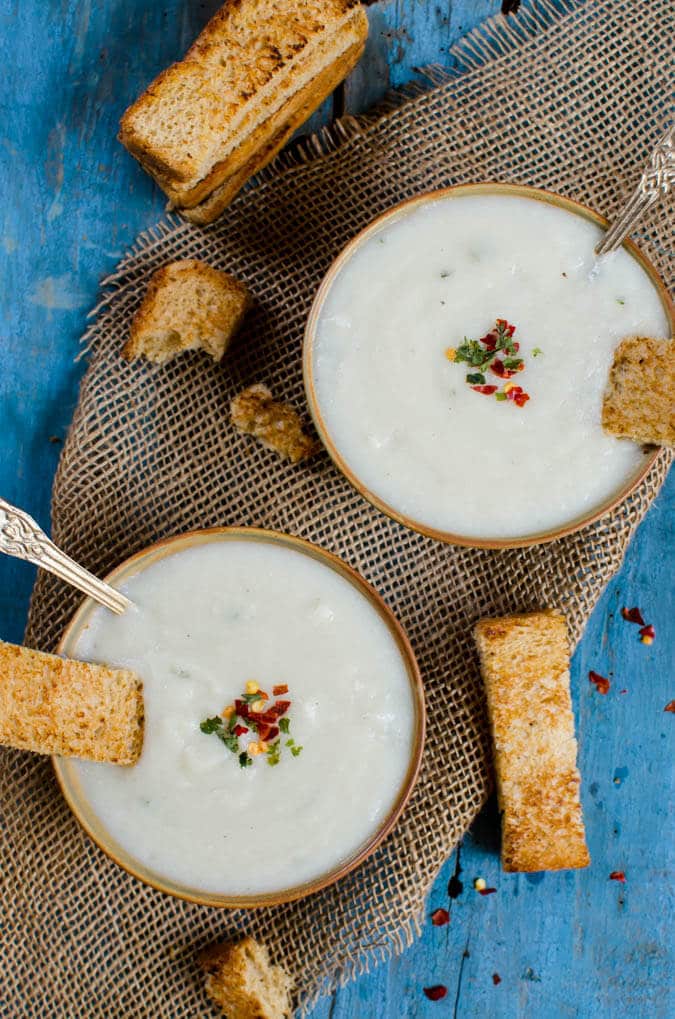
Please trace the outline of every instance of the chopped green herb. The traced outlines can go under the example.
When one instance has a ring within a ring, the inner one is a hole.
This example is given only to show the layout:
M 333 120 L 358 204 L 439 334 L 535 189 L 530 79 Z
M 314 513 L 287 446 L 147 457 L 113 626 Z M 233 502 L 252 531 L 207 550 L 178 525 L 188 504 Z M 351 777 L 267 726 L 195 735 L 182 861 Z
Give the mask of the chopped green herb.
M 211 734 L 223 728 L 223 719 L 219 716 L 215 716 L 205 720 L 200 723 L 200 730 L 206 734 Z
M 239 745 L 238 738 L 231 732 L 226 733 L 222 732 L 218 732 L 218 737 L 229 750 L 235 754 L 239 753 Z
M 494 355 L 490 352 L 476 340 L 469 340 L 465 337 L 463 342 L 455 351 L 454 361 L 467 363 L 472 367 L 482 367 L 488 364 Z
M 617 299 L 617 303 L 622 306 L 625 305 L 625 300 L 623 299 Z
M 504 361 L 504 365 L 507 370 L 519 370 L 523 364 L 523 359 L 518 357 L 507 357 Z
M 290 719 L 287 717 L 282 717 L 279 721 L 279 728 L 282 733 L 289 733 Z
M 243 752 L 239 754 L 239 761 L 240 767 L 244 768 L 249 766 L 253 763 L 247 752 Z
M 270 766 L 275 766 L 280 762 L 281 748 L 281 744 L 279 740 L 277 740 L 268 747 L 267 754 L 267 761 Z
M 539 356 L 544 353 L 543 352 L 538 346 L 532 349 L 532 356 L 535 357 Z
M 293 738 L 291 738 L 287 740 L 285 744 L 286 746 L 291 747 L 293 746 L 295 742 Z
M 503 392 L 496 392 L 495 395 L 496 400 L 500 401 L 504 401 L 507 399 L 507 395 Z
M 475 384 L 485 384 L 486 380 L 485 375 L 479 372 L 467 374 L 466 379 L 467 383 L 474 385 Z
M 303 748 L 303 746 L 295 746 L 291 748 L 291 752 L 294 757 L 296 757 L 302 752 Z
M 451 274 L 449 271 L 442 271 L 440 274 L 440 279 L 444 279 L 448 278 Z

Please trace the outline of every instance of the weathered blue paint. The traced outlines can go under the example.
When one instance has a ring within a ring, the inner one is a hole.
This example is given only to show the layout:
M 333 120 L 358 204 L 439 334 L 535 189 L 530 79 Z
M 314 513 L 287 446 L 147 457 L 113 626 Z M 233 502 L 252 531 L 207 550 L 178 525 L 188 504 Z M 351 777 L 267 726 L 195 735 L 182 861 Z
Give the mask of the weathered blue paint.
M 573 662 L 573 685 L 580 741 L 584 804 L 593 863 L 586 873 L 522 877 L 499 874 L 498 823 L 493 805 L 479 820 L 462 847 L 464 891 L 452 904 L 450 926 L 426 929 L 423 938 L 405 954 L 343 990 L 315 1009 L 314 1019 L 393 1019 L 442 1016 L 544 1019 L 660 1019 L 675 1015 L 672 985 L 673 823 L 667 807 L 673 800 L 672 760 L 675 717 L 662 711 L 674 695 L 675 604 L 673 600 L 675 477 L 671 478 L 632 543 L 624 566 L 595 612 Z M 0 492 L 47 523 L 51 482 L 62 438 L 71 416 L 82 365 L 74 363 L 87 312 L 95 302 L 98 283 L 140 231 L 160 217 L 164 199 L 114 139 L 119 115 L 151 77 L 184 50 L 218 2 L 145 4 L 138 0 L 101 4 L 83 0 L 52 0 L 36 5 L 0 0 L 0 42 L 4 77 L 0 89 L 0 170 L 5 190 L 0 212 L 0 404 L 3 442 L 0 463 Z M 370 6 L 371 36 L 366 57 L 345 90 L 348 109 L 358 111 L 380 98 L 388 86 L 411 80 L 416 66 L 448 62 L 448 46 L 498 7 L 496 0 L 397 0 Z M 20 641 L 34 572 L 28 565 L 0 559 L 0 637 Z M 648 649 L 617 613 L 623 604 L 638 604 L 657 628 L 657 641 Z M 456 865 L 454 856 L 439 875 L 428 908 L 449 904 L 445 889 Z M 590 667 L 614 679 L 608 697 L 598 695 L 586 679 Z M 449 995 L 437 1004 L 424 999 L 422 986 L 447 983 Z M 471 890 L 471 880 L 480 873 L 499 891 L 484 899 Z M 626 886 L 607 880 L 614 869 L 626 870 Z M 331 116 L 328 102 L 311 126 Z

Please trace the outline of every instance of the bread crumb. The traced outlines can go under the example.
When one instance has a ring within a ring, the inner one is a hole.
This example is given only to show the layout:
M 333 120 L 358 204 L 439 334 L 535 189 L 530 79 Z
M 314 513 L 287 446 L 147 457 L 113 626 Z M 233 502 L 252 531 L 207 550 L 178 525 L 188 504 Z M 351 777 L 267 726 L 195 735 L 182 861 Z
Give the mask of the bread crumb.
M 268 387 L 262 384 L 256 384 L 247 388 L 231 400 L 230 413 L 232 422 L 241 432 L 255 436 L 265 447 L 276 452 L 282 457 L 296 463 L 312 456 L 320 449 L 320 443 L 306 434 L 303 430 L 300 417 L 296 411 L 287 404 L 274 400 Z

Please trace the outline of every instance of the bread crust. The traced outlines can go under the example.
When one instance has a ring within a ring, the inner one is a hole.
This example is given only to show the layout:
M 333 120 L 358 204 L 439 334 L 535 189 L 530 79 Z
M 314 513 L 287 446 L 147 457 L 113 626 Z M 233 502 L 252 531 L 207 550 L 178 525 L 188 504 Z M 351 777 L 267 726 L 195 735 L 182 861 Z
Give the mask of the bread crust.
M 208 995 L 221 1008 L 228 1019 L 285 1019 L 291 1015 L 290 991 L 293 985 L 292 979 L 282 967 L 270 964 L 267 948 L 248 936 L 240 941 L 212 945 L 201 953 L 198 960 L 206 978 L 205 986 Z
M 340 81 L 354 65 L 340 60 L 346 50 L 360 53 L 367 36 L 367 17 L 357 0 L 286 0 L 280 5 L 269 0 L 241 0 L 226 5 L 214 16 L 181 62 L 164 70 L 122 117 L 119 138 L 179 206 L 195 206 L 225 180 L 242 170 L 252 157 L 252 145 L 265 145 L 267 137 L 251 143 L 250 134 L 259 133 L 260 123 L 269 123 L 268 137 L 279 132 L 279 114 L 300 90 L 304 92 L 321 78 L 324 71 L 338 61 L 343 69 Z M 328 93 L 315 83 L 314 109 Z
M 603 402 L 602 423 L 604 430 L 617 437 L 644 443 L 675 447 L 675 340 L 634 336 L 623 339 L 615 351 Z
M 43 754 L 54 754 L 122 765 L 135 764 L 142 752 L 144 711 L 141 679 L 131 671 L 76 661 L 14 645 L 0 641 L 0 744 Z
M 262 384 L 254 384 L 231 399 L 230 414 L 233 423 L 240 431 L 254 436 L 267 448 L 276 452 L 282 457 L 296 463 L 313 455 L 321 448 L 319 442 L 304 433 L 300 417 L 296 411 L 287 404 L 274 400 L 268 387 Z
M 199 260 L 181 260 L 164 265 L 152 275 L 142 302 L 132 321 L 129 337 L 121 352 L 126 360 L 131 361 L 141 356 L 161 364 L 184 351 L 202 348 L 216 360 L 220 360 L 240 326 L 247 311 L 252 303 L 251 295 L 244 284 L 231 275 L 220 271 Z
M 569 649 L 566 621 L 560 612 L 548 611 L 479 620 L 473 631 L 479 653 L 493 741 L 499 805 L 502 812 L 502 864 L 504 871 L 521 872 L 581 868 L 589 864 L 579 793 L 580 777 L 576 765 L 576 743 L 569 685 Z

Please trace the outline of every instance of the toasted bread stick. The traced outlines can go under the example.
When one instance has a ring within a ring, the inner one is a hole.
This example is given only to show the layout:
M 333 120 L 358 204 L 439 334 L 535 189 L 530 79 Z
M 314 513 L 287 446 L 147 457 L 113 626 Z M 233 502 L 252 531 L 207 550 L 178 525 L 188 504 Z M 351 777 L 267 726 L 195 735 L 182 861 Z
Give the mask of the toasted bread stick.
M 606 431 L 620 438 L 630 439 L 636 442 L 675 447 L 675 340 L 635 336 L 624 339 L 616 349 L 603 402 L 602 425 Z
M 576 766 L 576 744 L 569 686 L 569 648 L 565 617 L 552 610 L 478 621 L 473 633 L 479 652 L 493 739 L 498 795 L 502 818 L 502 866 L 505 871 L 526 872 L 586 867 L 589 862 L 579 795 L 580 776 Z
M 44 754 L 52 754 L 127 765 L 136 763 L 142 750 L 144 709 L 141 680 L 132 671 L 66 659 L 0 641 L 0 744 Z

